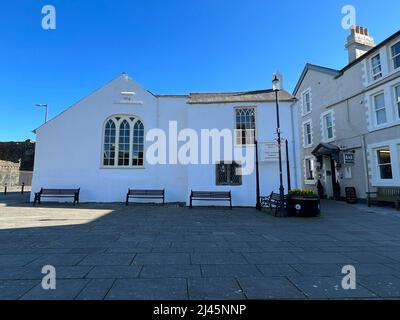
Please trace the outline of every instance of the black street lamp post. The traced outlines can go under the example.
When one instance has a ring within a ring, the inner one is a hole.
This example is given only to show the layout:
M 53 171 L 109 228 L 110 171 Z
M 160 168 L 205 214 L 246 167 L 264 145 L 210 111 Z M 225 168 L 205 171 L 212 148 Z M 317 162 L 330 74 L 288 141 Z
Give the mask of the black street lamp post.
M 258 210 L 262 210 L 262 205 L 260 199 L 260 190 L 259 171 L 259 165 L 258 146 L 258 142 L 256 139 L 255 144 L 256 162 L 256 198 L 257 196 L 256 203 L 256 209 Z
M 282 216 L 286 216 L 286 213 L 284 199 L 283 174 L 282 161 L 282 155 L 281 134 L 280 125 L 279 104 L 279 100 L 278 96 L 279 92 L 281 89 L 281 82 L 277 75 L 278 74 L 274 74 L 272 82 L 273 90 L 275 92 L 276 104 L 277 129 L 277 136 L 279 160 L 279 169 L 280 185 L 279 189 L 280 199 L 280 215 Z

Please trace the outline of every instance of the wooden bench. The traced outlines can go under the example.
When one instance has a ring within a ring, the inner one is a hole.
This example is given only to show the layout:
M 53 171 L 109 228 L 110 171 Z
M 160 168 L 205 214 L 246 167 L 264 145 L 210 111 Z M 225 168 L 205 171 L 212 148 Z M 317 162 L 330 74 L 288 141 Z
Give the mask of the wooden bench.
M 269 207 L 270 211 L 271 210 L 275 209 L 275 216 L 276 216 L 280 208 L 280 194 L 278 193 L 271 192 L 271 193 L 269 196 L 260 198 L 261 205 L 264 207 Z M 286 207 L 288 197 L 286 194 L 284 197 L 284 203 L 286 209 Z
M 230 205 L 230 209 L 232 209 L 232 202 L 231 191 L 226 192 L 222 191 L 191 191 L 190 200 L 190 208 L 192 208 L 192 206 L 193 200 L 204 201 L 229 201 Z
M 78 189 L 49 189 L 41 188 L 40 192 L 35 193 L 34 204 L 35 206 L 37 202 L 38 203 L 41 204 L 41 198 L 73 198 L 73 204 L 79 204 L 79 200 L 80 188 Z
M 130 205 L 129 204 L 129 200 L 130 198 L 149 199 L 163 199 L 162 203 L 164 206 L 165 202 L 165 190 L 155 190 L 135 189 L 129 189 L 126 198 L 126 206 Z
M 397 210 L 400 210 L 400 187 L 378 187 L 376 192 L 367 192 L 367 202 L 369 208 L 373 202 L 385 202 L 394 203 Z M 372 195 L 376 195 L 373 198 Z

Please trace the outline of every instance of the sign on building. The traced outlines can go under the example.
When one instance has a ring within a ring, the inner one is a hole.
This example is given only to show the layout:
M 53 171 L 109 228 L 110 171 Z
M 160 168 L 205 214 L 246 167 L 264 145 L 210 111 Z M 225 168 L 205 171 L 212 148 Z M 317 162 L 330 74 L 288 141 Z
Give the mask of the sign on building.
M 344 156 L 344 164 L 354 164 L 355 162 L 355 160 L 354 153 L 345 153 Z
M 279 159 L 279 153 L 278 146 L 277 142 L 273 141 L 275 142 L 265 142 L 259 143 L 259 160 L 263 162 L 267 162 L 278 161 Z

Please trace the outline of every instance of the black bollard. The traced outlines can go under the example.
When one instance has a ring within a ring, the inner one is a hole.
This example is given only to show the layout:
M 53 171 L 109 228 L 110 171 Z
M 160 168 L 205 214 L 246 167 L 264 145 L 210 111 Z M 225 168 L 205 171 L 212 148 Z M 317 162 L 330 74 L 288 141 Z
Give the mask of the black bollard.
M 25 183 L 22 183 L 21 192 L 22 196 L 24 193 L 24 191 Z
M 7 195 L 7 184 L 5 184 L 4 191 L 4 195 Z

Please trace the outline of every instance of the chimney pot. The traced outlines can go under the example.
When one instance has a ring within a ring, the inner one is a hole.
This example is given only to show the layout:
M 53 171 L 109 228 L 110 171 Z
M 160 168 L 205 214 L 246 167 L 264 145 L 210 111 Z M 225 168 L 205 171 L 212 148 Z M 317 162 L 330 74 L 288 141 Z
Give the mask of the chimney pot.
M 371 36 L 370 38 L 368 29 L 361 26 L 351 26 L 351 33 L 348 37 L 346 47 L 348 51 L 349 63 L 350 63 L 357 59 L 363 55 L 375 46 L 374 40 Z

